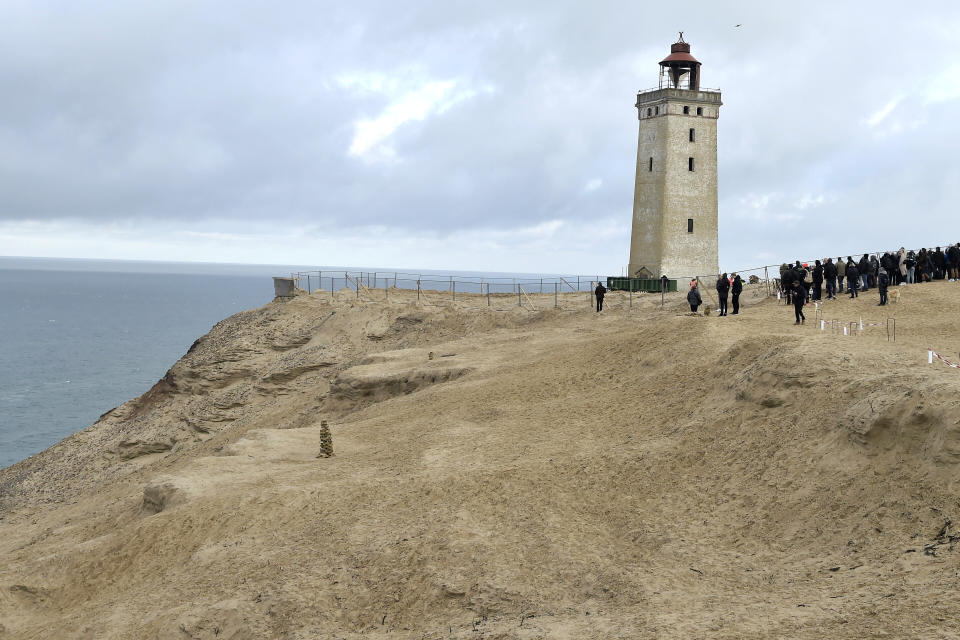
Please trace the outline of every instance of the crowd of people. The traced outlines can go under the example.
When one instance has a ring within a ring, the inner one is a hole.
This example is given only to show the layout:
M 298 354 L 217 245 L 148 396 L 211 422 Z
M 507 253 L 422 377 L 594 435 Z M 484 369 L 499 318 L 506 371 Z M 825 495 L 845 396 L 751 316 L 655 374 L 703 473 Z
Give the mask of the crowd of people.
M 804 322 L 803 306 L 808 301 L 816 301 L 833 299 L 846 292 L 851 299 L 875 287 L 879 295 L 879 307 L 888 304 L 888 287 L 915 284 L 939 280 L 960 281 L 960 243 L 945 248 L 907 250 L 902 247 L 898 250 L 880 254 L 865 254 L 856 261 L 852 256 L 815 260 L 813 265 L 796 261 L 794 265 L 782 264 L 780 268 L 779 291 L 786 303 L 794 305 L 797 325 Z M 739 275 L 723 273 L 717 281 L 716 287 L 719 305 L 719 316 L 726 316 L 728 294 L 733 293 L 733 315 L 739 314 L 739 296 L 742 291 L 742 282 Z M 697 280 L 692 280 L 687 300 L 695 314 L 702 302 Z
M 826 299 L 832 299 L 844 293 L 844 286 L 850 298 L 858 297 L 860 293 L 876 287 L 880 295 L 880 305 L 886 304 L 887 287 L 942 280 L 957 281 L 960 276 L 960 242 L 943 250 L 939 246 L 934 249 L 907 250 L 902 247 L 897 252 L 887 252 L 881 255 L 865 254 L 857 260 L 852 257 L 817 260 L 812 267 L 807 263 L 802 264 L 797 260 L 793 266 L 784 263 L 780 268 L 780 289 L 786 297 L 788 303 L 792 301 L 795 283 L 799 284 L 813 301 L 822 300 L 825 288 Z

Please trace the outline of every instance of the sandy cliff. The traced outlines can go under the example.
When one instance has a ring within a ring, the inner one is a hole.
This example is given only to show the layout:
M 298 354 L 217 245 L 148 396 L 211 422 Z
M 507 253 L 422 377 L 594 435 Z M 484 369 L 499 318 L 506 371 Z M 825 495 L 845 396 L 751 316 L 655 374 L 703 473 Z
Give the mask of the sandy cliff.
M 852 339 L 819 331 L 813 326 L 793 327 L 792 311 L 747 291 L 743 316 L 722 318 L 685 316 L 682 296 L 673 294 L 662 312 L 653 297 L 612 296 L 603 315 L 591 312 L 586 294 L 534 298 L 535 309 L 515 309 L 516 299 L 459 296 L 456 305 L 436 294 L 428 306 L 401 292 L 301 296 L 235 315 L 201 338 L 153 389 L 42 454 L 0 472 L 0 638 L 681 638 L 959 637 L 960 597 L 960 370 L 926 363 L 927 346 L 955 356 L 960 346 L 960 284 L 939 283 L 903 288 L 902 304 L 878 309 L 874 295 L 826 303 L 825 318 L 898 321 L 895 344 L 877 326 Z M 318 459 L 321 418 L 331 425 L 335 456 Z

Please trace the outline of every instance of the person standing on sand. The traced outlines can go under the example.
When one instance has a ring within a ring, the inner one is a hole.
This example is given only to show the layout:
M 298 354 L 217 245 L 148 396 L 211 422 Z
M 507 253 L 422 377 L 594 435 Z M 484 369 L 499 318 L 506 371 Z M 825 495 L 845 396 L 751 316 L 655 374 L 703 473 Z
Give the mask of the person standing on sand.
M 781 267 L 781 289 L 786 300 L 784 304 L 789 304 L 792 290 L 793 272 L 791 268 L 785 263 Z
M 606 292 L 605 288 L 601 282 L 598 282 L 594 292 L 596 299 L 596 312 L 601 312 L 603 305 L 603 300 Z
M 864 291 L 869 291 L 869 282 L 870 262 L 867 254 L 863 254 L 857 265 L 857 271 L 859 275 L 860 282 L 859 283 L 859 290 Z
M 827 293 L 827 300 L 835 299 L 837 294 L 837 284 L 838 270 L 837 266 L 833 263 L 831 258 L 827 258 L 826 263 L 823 267 Z
M 946 255 L 949 261 L 949 273 L 950 281 L 956 281 L 960 276 L 960 242 L 958 244 L 950 246 L 947 250 Z
M 822 295 L 822 286 L 824 278 L 824 269 L 819 260 L 815 260 L 815 265 L 812 276 L 813 284 L 813 300 L 820 300 Z
M 734 277 L 732 285 L 732 297 L 733 311 L 731 315 L 737 315 L 739 312 L 739 299 L 742 292 L 743 286 L 741 278 L 738 274 L 734 274 Z
M 805 319 L 803 312 L 803 307 L 807 299 L 807 289 L 798 282 L 794 282 L 793 301 L 795 312 L 796 320 L 795 324 L 798 325 L 804 323 Z
M 698 308 L 702 303 L 702 299 L 697 287 L 696 281 L 692 281 L 690 290 L 687 295 L 687 300 L 691 308 L 691 312 L 696 313 Z
M 889 278 L 886 270 L 882 266 L 879 270 L 877 278 L 877 282 L 880 299 L 878 306 L 884 306 L 887 302 L 887 293 L 889 282 Z
M 719 311 L 718 316 L 727 316 L 727 303 L 730 286 L 730 283 L 725 272 L 723 273 L 718 280 L 716 284 L 716 288 L 718 293 L 719 307 Z
M 836 266 L 837 272 L 838 284 L 837 293 L 843 293 L 844 289 L 844 279 L 846 275 L 846 262 L 840 257 L 838 256 Z
M 851 299 L 857 297 L 858 297 L 858 291 L 860 282 L 859 275 L 859 270 L 857 265 L 848 255 L 848 262 L 846 267 L 846 271 L 848 282 L 848 290 Z

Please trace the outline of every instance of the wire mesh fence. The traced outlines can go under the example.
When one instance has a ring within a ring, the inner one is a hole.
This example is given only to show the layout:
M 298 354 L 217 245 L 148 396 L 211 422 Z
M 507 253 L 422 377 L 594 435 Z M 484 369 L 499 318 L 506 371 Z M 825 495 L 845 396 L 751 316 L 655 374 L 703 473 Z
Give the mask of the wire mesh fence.
M 416 302 L 429 305 L 450 305 L 484 307 L 494 310 L 506 310 L 520 308 L 527 310 L 592 308 L 596 306 L 595 288 L 599 281 L 606 285 L 606 278 L 598 275 L 560 275 L 537 277 L 481 276 L 447 275 L 394 272 L 319 270 L 295 272 L 289 274 L 295 289 L 313 295 L 329 296 L 333 300 L 355 299 L 362 301 L 385 300 L 399 302 Z M 604 308 L 632 309 L 642 298 L 662 302 L 661 294 L 646 294 L 630 291 L 610 292 L 605 295 Z
M 610 277 L 597 275 L 493 276 L 348 270 L 293 271 L 290 275 L 295 288 L 312 294 L 318 291 L 327 292 L 332 296 L 352 291 L 356 298 L 363 296 L 377 296 L 389 299 L 392 291 L 396 297 L 405 295 L 427 303 L 456 302 L 458 297 L 472 296 L 492 308 L 495 300 L 502 305 L 507 299 L 520 307 L 548 306 L 552 296 L 554 306 L 560 307 L 561 298 L 577 294 L 586 294 L 583 300 L 595 305 L 594 288 L 598 282 L 607 284 Z M 754 297 L 780 296 L 785 299 L 781 277 L 781 265 L 774 264 L 728 272 L 728 278 L 739 274 L 743 283 L 743 295 Z M 696 282 L 707 297 L 711 296 L 720 274 L 704 274 L 697 276 L 677 278 L 676 290 L 685 296 L 689 284 Z M 645 295 L 632 291 L 608 292 L 605 305 L 616 306 L 622 297 L 627 308 L 632 308 L 634 297 Z M 885 253 L 896 253 L 892 250 L 849 253 L 858 261 L 863 255 L 875 257 L 878 262 Z M 817 259 L 798 261 L 808 264 L 811 271 Z M 657 296 L 662 302 L 663 296 L 657 294 L 645 294 Z
M 589 292 L 602 277 L 598 275 L 584 276 L 564 276 L 560 275 L 539 277 L 471 276 L 391 272 L 343 271 L 317 271 L 291 272 L 295 286 L 310 293 L 316 290 L 356 289 L 361 286 L 370 289 L 402 289 L 414 291 L 418 289 L 467 294 L 518 294 L 522 288 L 524 292 L 543 294 L 557 292 Z

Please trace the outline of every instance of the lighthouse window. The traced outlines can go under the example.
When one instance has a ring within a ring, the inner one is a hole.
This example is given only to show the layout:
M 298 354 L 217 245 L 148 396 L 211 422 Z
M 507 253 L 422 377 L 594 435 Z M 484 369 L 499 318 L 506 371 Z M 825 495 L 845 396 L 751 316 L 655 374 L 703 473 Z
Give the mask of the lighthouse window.
M 649 159 L 649 171 L 652 172 L 653 168 L 653 159 L 652 155 Z
M 648 117 L 652 115 L 652 111 L 649 107 L 647 110 L 647 114 L 646 114 Z
M 699 116 L 703 115 L 703 108 L 701 107 L 697 107 L 697 115 Z
M 688 106 L 684 106 L 683 109 L 683 114 L 688 115 L 690 112 L 690 107 Z
M 692 172 L 692 171 L 696 170 L 694 168 L 694 159 L 695 158 L 692 157 L 688 158 L 688 170 Z
M 659 107 L 657 107 L 659 106 L 655 107 L 655 115 L 658 115 L 659 113 Z
M 689 141 L 691 142 L 695 142 L 695 129 L 690 127 L 689 132 Z
M 693 233 L 693 219 L 688 219 L 687 222 L 687 229 L 688 233 Z

